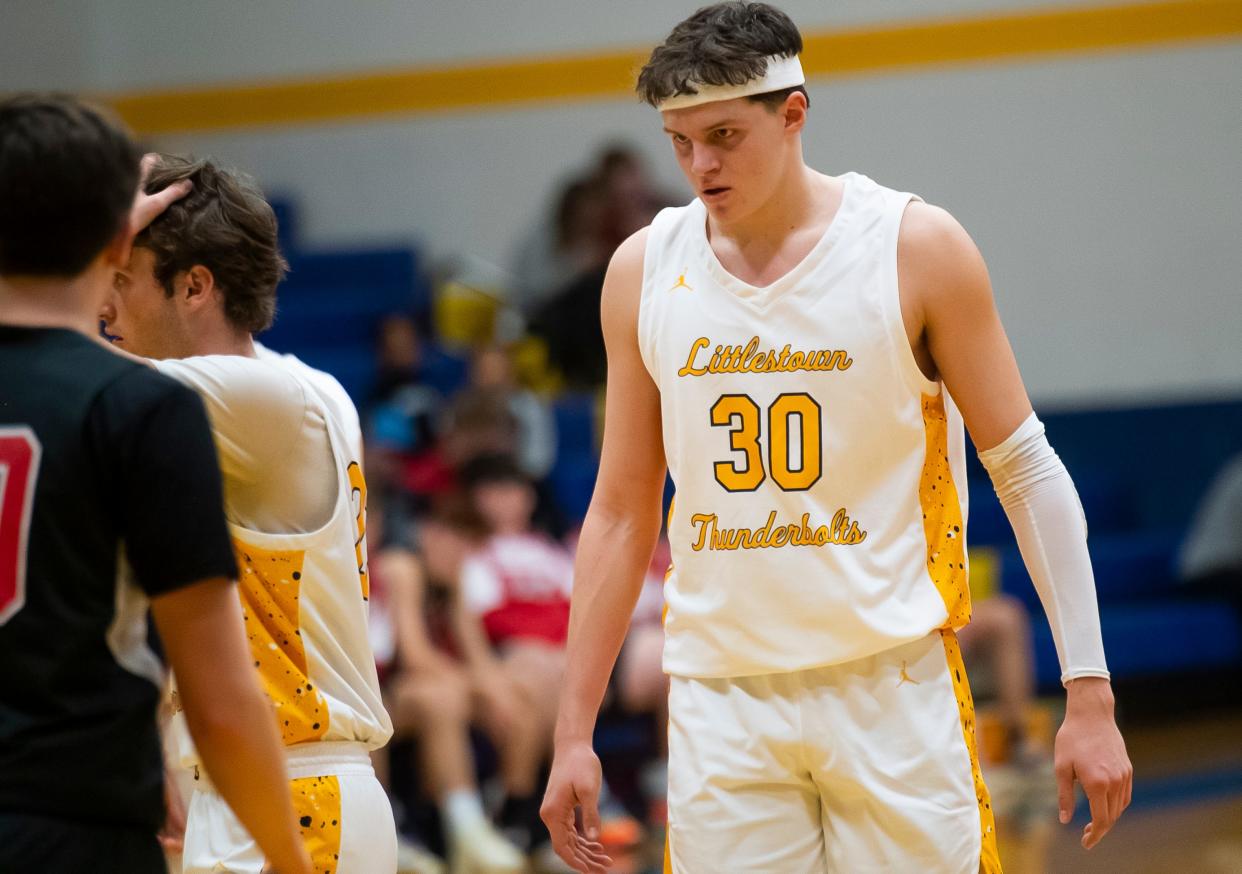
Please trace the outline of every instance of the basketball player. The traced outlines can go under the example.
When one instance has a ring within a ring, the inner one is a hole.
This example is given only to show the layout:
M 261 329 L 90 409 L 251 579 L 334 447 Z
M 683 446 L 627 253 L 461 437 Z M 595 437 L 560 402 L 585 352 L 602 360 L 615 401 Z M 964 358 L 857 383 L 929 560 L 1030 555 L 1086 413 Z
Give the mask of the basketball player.
M 731 2 L 703 8 L 678 25 L 641 72 L 637 90 L 656 107 L 696 201 L 663 213 L 617 249 L 604 284 L 602 310 L 609 366 L 603 461 L 578 553 L 566 680 L 544 815 L 562 857 L 582 870 L 603 871 L 595 799 L 600 770 L 589 742 L 597 709 L 660 526 L 659 509 L 666 461 L 678 490 L 668 525 L 673 557 L 667 593 L 665 670 L 670 674 L 669 869 L 678 872 L 999 871 L 990 807 L 975 756 L 973 710 L 953 630 L 969 620 L 964 540 L 964 418 L 1013 524 L 1057 641 L 1069 701 L 1056 749 L 1062 823 L 1071 817 L 1073 778 L 1084 784 L 1092 814 L 1082 844 L 1094 847 L 1130 801 L 1131 768 L 1114 719 L 1081 509 L 1072 484 L 1035 418 L 995 309 L 986 270 L 970 238 L 946 212 L 856 174 L 828 177 L 804 165 L 800 141 L 809 106 L 800 65 L 801 36 L 785 14 L 763 3 Z M 582 806 L 583 829 L 574 829 L 574 805 Z
M 0 508 L 0 797 L 0 871 L 10 874 L 92 871 L 107 874 L 164 874 L 166 864 L 155 834 L 164 818 L 163 768 L 155 715 L 162 667 L 146 643 L 148 603 L 169 662 L 180 678 L 185 719 L 210 776 L 282 874 L 311 871 L 297 832 L 276 731 L 249 663 L 233 582 L 237 573 L 223 516 L 220 479 L 207 420 L 198 397 L 172 380 L 109 352 L 98 344 L 96 315 L 118 265 L 124 265 L 133 231 L 186 189 L 183 185 L 137 200 L 140 154 L 125 134 L 99 113 L 69 98 L 24 95 L 0 103 Z
M 273 321 L 276 285 L 286 268 L 277 248 L 275 215 L 258 190 L 244 178 L 206 162 L 161 155 L 145 185 L 149 192 L 189 179 L 194 190 L 163 212 L 135 241 L 133 254 L 100 315 L 119 349 L 154 360 L 157 369 L 194 389 L 205 401 L 215 437 L 224 483 L 225 510 L 241 573 L 240 591 L 252 661 L 273 707 L 286 752 L 297 816 L 316 871 L 337 874 L 391 874 L 396 868 L 396 834 L 389 802 L 372 769 L 368 752 L 385 744 L 393 729 L 382 702 L 367 632 L 368 582 L 365 533 L 365 486 L 360 466 L 361 434 L 354 406 L 336 380 L 293 359 L 263 350 L 251 337 Z M 264 855 L 208 781 L 197 779 L 187 816 L 183 871 L 196 873 L 222 870 L 259 874 Z M 176 714 L 171 732 L 183 766 L 198 764 Z

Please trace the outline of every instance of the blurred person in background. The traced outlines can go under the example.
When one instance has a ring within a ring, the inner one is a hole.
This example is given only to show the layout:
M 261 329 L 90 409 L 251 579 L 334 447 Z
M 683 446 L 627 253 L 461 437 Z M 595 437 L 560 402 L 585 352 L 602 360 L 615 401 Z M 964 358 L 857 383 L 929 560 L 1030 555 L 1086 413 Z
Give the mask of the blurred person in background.
M 393 728 L 383 704 L 367 629 L 366 485 L 362 473 L 361 427 L 354 405 L 335 378 L 257 345 L 253 335 L 269 327 L 275 314 L 277 284 L 285 272 L 273 211 L 253 181 L 209 162 L 162 154 L 144 185 L 148 193 L 188 179 L 194 187 L 144 229 L 100 314 L 116 348 L 150 359 L 155 368 L 198 392 L 207 406 L 224 480 L 225 508 L 241 574 L 239 590 L 253 663 L 269 698 L 285 749 L 303 841 L 316 866 L 342 874 L 390 874 L 396 869 L 396 834 L 389 802 L 373 771 L 368 752 L 386 744 Z M 265 856 L 225 800 L 198 773 L 199 754 L 186 732 L 178 688 L 173 688 L 170 739 L 179 766 L 195 771 L 195 788 L 187 816 L 183 869 L 188 874 L 227 870 L 258 874 Z
M 310 874 L 310 862 L 300 841 L 275 727 L 249 662 L 234 584 L 237 570 L 224 517 L 220 474 L 202 401 L 176 382 L 99 345 L 97 312 L 128 257 L 133 234 L 189 188 L 184 183 L 140 192 L 139 150 L 113 121 L 70 97 L 23 95 L 0 101 L 0 645 L 0 869 L 9 874 L 92 871 L 102 874 L 165 874 L 165 858 L 155 834 L 165 820 L 167 792 L 155 715 L 164 669 L 146 642 L 148 606 L 169 664 L 181 676 L 184 717 L 210 777 L 281 874 Z
M 525 315 L 530 316 L 555 297 L 574 277 L 605 264 L 609 253 L 605 231 L 608 205 L 605 192 L 596 173 L 593 172 L 565 183 L 556 199 L 552 216 L 535 224 L 516 247 L 510 271 L 509 292 L 510 303 Z
M 487 640 L 465 640 L 467 658 L 476 674 L 502 673 L 518 689 L 537 722 L 541 765 L 551 747 L 557 702 L 565 667 L 565 648 L 569 619 L 569 600 L 573 582 L 573 557 L 566 547 L 533 528 L 532 519 L 536 502 L 535 488 L 511 456 L 495 455 L 479 457 L 462 469 L 462 484 L 473 506 L 487 525 L 487 540 L 467 556 L 460 569 L 461 596 L 466 610 L 479 618 Z M 538 818 L 539 798 L 533 785 L 530 796 L 511 795 L 500 815 L 501 826 L 538 852 L 546 842 L 546 831 Z M 621 848 L 637 843 L 641 837 L 640 826 L 609 793 L 603 801 L 604 843 Z
M 667 201 L 667 197 L 657 193 L 637 152 L 626 146 L 614 145 L 602 151 L 591 174 L 592 190 L 598 193 L 600 206 L 599 221 L 583 227 L 583 233 L 590 232 L 603 253 L 602 257 L 583 260 L 579 269 L 559 286 L 552 288 L 538 306 L 529 309 L 531 331 L 547 343 L 549 362 L 556 367 L 568 387 L 576 390 L 597 391 L 603 386 L 606 368 L 603 339 L 599 319 L 600 294 L 607 264 L 607 255 L 628 236 L 648 223 Z
M 384 492 L 399 490 L 427 500 L 451 487 L 452 479 L 450 467 L 440 451 L 440 434 L 446 403 L 444 396 L 426 381 L 423 369 L 424 344 L 415 319 L 395 312 L 383 318 L 377 335 L 376 378 L 363 409 L 369 461 L 368 469 L 374 476 L 374 486 Z M 395 515 L 403 509 L 395 500 L 389 503 Z
M 377 548 L 371 561 L 371 618 L 372 640 L 396 740 L 408 736 L 417 740 L 420 782 L 439 809 L 451 872 L 467 874 L 509 874 L 526 870 L 524 853 L 496 830 L 486 813 L 476 780 L 476 768 L 469 735 L 472 723 L 485 726 L 499 754 L 505 794 L 530 793 L 542 752 L 537 747 L 533 715 L 524 713 L 516 692 L 501 673 L 474 677 L 460 660 L 437 644 L 429 623 L 428 574 L 418 553 L 388 539 L 386 513 L 373 503 L 369 515 L 369 534 Z M 462 560 L 479 533 L 478 524 L 445 506 L 419 525 L 424 555 L 442 578 L 455 579 Z M 455 589 L 450 589 L 449 616 L 458 637 L 483 637 L 475 619 L 456 604 Z M 418 869 L 419 849 L 403 842 L 399 852 L 403 868 Z M 386 781 L 388 763 L 379 766 Z
M 537 482 L 544 479 L 550 471 L 556 459 L 557 445 L 555 420 L 549 407 L 536 393 L 519 385 L 516 380 L 513 360 L 507 349 L 497 344 L 487 344 L 475 349 L 471 370 L 471 390 L 483 393 L 492 393 L 503 401 L 517 427 L 515 453 L 517 462 L 528 477 Z

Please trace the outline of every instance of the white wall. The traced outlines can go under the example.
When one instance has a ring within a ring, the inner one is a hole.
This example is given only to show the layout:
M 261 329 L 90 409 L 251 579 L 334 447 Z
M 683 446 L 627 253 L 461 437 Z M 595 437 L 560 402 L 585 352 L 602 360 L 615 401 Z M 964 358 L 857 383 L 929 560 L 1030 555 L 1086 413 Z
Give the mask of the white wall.
M 1242 41 L 938 69 L 812 82 L 812 123 L 805 139 L 809 162 L 832 173 L 854 168 L 950 208 L 975 236 L 991 267 L 1000 307 L 1033 396 L 1056 405 L 1242 392 L 1242 175 L 1237 170 L 1242 131 Z M 521 55 L 654 43 L 696 2 L 551 0 L 518 4 L 503 0 L 280 4 L 219 0 L 205 5 L 147 0 L 62 0 L 41 6 L 0 0 L 0 88 L 55 86 L 104 90 L 158 87 Z M 680 183 L 652 112 L 629 100 L 609 100 L 369 121 L 164 137 L 160 147 L 213 155 L 256 173 L 270 191 L 294 193 L 303 207 L 305 238 L 314 244 L 417 239 L 435 255 L 469 253 L 500 263 L 527 223 L 536 220 L 554 184 L 585 162 L 598 143 L 622 136 L 640 146 L 667 185 Z M 783 4 L 806 29 L 1027 7 L 1027 2 L 975 0 L 794 0 Z

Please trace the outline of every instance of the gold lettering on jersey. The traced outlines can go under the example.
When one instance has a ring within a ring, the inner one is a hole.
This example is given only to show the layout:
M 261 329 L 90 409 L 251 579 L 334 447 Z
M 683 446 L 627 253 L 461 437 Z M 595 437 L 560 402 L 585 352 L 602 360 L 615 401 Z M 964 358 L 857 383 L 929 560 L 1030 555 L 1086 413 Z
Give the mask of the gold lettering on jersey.
M 756 529 L 743 527 L 735 528 L 720 528 L 717 514 L 693 514 L 690 521 L 698 529 L 697 538 L 691 546 L 694 551 L 780 548 L 790 546 L 858 545 L 869 535 L 848 514 L 845 507 L 837 510 L 829 524 L 813 525 L 809 513 L 803 513 L 800 522 L 778 524 L 776 510 L 771 511 L 764 525 Z
M 794 350 L 786 343 L 779 352 L 774 349 L 760 350 L 760 338 L 754 335 L 746 345 L 713 344 L 709 337 L 700 337 L 693 342 L 685 364 L 678 371 L 679 377 L 698 377 L 710 374 L 846 371 L 854 362 L 846 350 Z

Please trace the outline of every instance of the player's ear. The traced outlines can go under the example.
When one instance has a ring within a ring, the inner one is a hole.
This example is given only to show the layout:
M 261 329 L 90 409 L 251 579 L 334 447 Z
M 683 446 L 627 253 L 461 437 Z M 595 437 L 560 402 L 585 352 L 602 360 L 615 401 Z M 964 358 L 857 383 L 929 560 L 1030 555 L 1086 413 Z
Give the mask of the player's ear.
M 180 275 L 175 282 L 175 287 L 186 304 L 192 309 L 197 309 L 205 305 L 215 297 L 215 291 L 214 276 L 210 269 L 200 264 L 196 264 Z
M 786 133 L 793 133 L 800 132 L 804 127 L 806 122 L 808 105 L 806 95 L 800 91 L 794 91 L 788 95 L 782 108 Z

